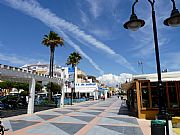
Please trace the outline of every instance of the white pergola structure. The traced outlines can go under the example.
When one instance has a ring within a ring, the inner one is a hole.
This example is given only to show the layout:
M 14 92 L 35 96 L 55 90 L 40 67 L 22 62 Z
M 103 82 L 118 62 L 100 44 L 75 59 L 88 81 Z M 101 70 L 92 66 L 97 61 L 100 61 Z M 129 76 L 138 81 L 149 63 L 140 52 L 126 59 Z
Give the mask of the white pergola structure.
M 29 83 L 29 95 L 28 106 L 27 113 L 30 114 L 34 113 L 34 105 L 35 91 L 35 87 L 36 83 L 34 82 L 38 81 L 55 82 L 53 83 L 61 84 L 62 82 L 62 80 L 58 78 L 47 76 L 49 75 L 39 74 L 38 73 L 31 71 L 33 70 L 24 70 L 20 68 L 0 64 L 0 80 L 5 81 L 9 80 L 7 81 L 20 82 L 25 82 Z

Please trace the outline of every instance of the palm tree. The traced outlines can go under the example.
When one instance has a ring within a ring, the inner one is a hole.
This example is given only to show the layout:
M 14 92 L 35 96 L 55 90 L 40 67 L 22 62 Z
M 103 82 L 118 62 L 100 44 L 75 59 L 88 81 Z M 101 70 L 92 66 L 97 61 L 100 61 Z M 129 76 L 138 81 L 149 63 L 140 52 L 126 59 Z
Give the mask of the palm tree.
M 72 52 L 74 53 L 71 53 L 67 60 L 66 64 L 69 65 L 73 66 L 71 67 L 74 68 L 78 65 L 79 62 L 82 58 L 80 54 L 76 52 Z M 71 89 L 71 104 L 72 106 L 73 93 L 73 89 Z M 75 82 L 75 69 L 74 71 L 74 84 Z M 74 86 L 74 90 L 75 92 L 75 88 Z
M 79 62 L 82 58 L 80 54 L 76 52 L 72 52 L 74 53 L 71 53 L 67 60 L 67 64 L 66 62 L 67 65 L 71 65 L 73 69 L 75 67 L 79 64 Z
M 64 42 L 63 38 L 62 38 L 56 33 L 52 31 L 49 31 L 51 32 L 47 35 L 44 35 L 44 37 L 42 41 L 42 45 L 43 44 L 48 47 L 50 47 L 50 59 L 49 72 L 49 76 L 52 77 L 53 77 L 53 70 L 54 60 L 54 56 L 55 48 L 59 46 L 58 45 L 62 46 L 60 47 L 64 46 Z M 50 88 L 48 92 L 50 93 L 49 96 L 49 101 L 51 98 L 51 91 Z
M 55 47 L 58 47 L 58 45 L 63 46 L 64 46 L 64 42 L 63 38 L 62 38 L 56 33 L 52 31 L 50 31 L 49 35 L 44 35 L 44 37 L 42 41 L 42 45 L 43 44 L 48 47 L 50 47 L 50 61 L 49 74 L 52 78 L 53 76 L 53 69 L 54 57 Z

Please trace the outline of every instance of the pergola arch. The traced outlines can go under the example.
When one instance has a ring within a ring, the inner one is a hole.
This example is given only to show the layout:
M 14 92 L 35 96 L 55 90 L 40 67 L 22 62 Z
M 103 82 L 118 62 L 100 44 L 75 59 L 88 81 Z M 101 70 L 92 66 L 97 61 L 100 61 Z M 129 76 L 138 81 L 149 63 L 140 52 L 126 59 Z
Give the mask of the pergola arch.
M 39 74 L 31 70 L 24 70 L 20 68 L 10 66 L 6 65 L 0 64 L 0 80 L 5 81 L 20 82 L 24 82 L 29 83 L 29 97 L 28 108 L 27 112 L 28 114 L 32 114 L 34 111 L 34 103 L 35 93 L 35 89 L 36 81 L 42 81 L 51 82 L 55 83 L 60 84 L 62 83 L 62 79 L 54 77 L 50 77 L 49 75 L 41 74 Z

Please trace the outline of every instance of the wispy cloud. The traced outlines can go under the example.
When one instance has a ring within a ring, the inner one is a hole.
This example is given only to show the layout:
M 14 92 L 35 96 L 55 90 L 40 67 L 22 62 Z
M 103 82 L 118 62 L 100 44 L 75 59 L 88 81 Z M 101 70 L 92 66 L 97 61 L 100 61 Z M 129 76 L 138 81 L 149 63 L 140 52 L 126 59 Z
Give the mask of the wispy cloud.
M 48 9 L 45 9 L 35 2 L 31 2 L 22 0 L 4 0 L 7 4 L 7 5 L 11 7 L 22 11 L 31 16 L 40 20 L 45 24 L 53 28 L 55 28 L 59 27 L 61 30 L 66 31 L 80 39 L 85 41 L 104 52 L 105 53 L 113 58 L 118 63 L 122 66 L 127 67 L 125 68 L 132 70 L 130 71 L 135 71 L 131 64 L 122 56 L 118 54 L 113 50 L 109 47 L 103 43 L 99 41 L 92 36 L 87 34 L 83 31 L 78 28 L 78 26 L 66 21 L 63 19 L 59 18 Z
M 59 31 L 67 42 L 77 51 L 85 58 L 92 64 L 95 68 L 96 69 L 100 72 L 101 75 L 104 74 L 104 71 L 101 69 L 100 68 L 87 54 L 83 52 L 81 48 L 71 40 L 69 38 L 63 31 L 59 30 Z
M 119 6 L 120 0 L 110 0 L 112 1 L 106 0 L 85 0 L 89 3 L 90 7 L 90 12 L 93 16 L 94 18 L 98 18 L 99 16 L 104 15 L 105 12 L 107 16 L 107 12 L 109 16 L 110 14 L 114 16 L 115 17 L 116 17 L 116 13 L 115 13 L 118 6 Z
M 90 21 L 86 14 L 82 11 L 84 10 L 80 10 L 81 20 L 85 26 L 89 24 L 88 22 Z
M 35 63 L 41 61 L 42 63 L 46 63 L 48 62 L 41 59 L 36 59 L 28 58 L 23 56 L 22 58 L 22 56 L 18 56 L 15 54 L 8 54 L 3 52 L 5 51 L 1 51 L 0 54 L 0 61 L 5 61 L 11 64 L 20 65 L 24 65 L 28 63 Z M 2 42 L 1 40 L 0 43 L 0 48 L 5 46 Z
M 77 1 L 77 3 L 80 13 L 81 17 L 81 21 L 83 24 L 83 28 L 84 28 L 91 34 L 101 40 L 101 39 L 104 41 L 115 39 L 118 37 L 117 34 L 115 34 L 117 30 L 117 26 L 119 29 L 117 22 L 119 23 L 120 17 L 119 12 L 118 10 L 120 9 L 119 4 L 120 6 L 120 1 L 118 0 L 110 0 L 112 1 L 106 0 L 86 0 L 84 1 Z M 85 2 L 87 6 L 88 5 L 87 8 L 84 8 L 84 4 Z M 102 20 L 107 20 L 102 22 Z M 88 1 L 88 4 L 87 3 Z M 82 28 L 82 25 L 81 26 Z
M 99 29 L 97 28 L 92 31 L 91 32 L 92 34 L 97 36 L 98 37 L 106 39 L 111 38 L 113 38 L 111 36 L 111 32 L 109 30 L 105 29 Z
M 146 11 L 144 14 L 144 10 L 142 7 L 139 12 L 135 13 L 138 15 L 136 16 L 142 16 L 144 17 L 138 18 L 145 20 L 145 26 L 141 29 L 134 33 L 135 32 L 130 32 L 130 37 L 132 37 L 135 42 L 135 44 L 137 45 L 133 46 L 132 51 L 134 51 L 139 52 L 134 55 L 146 57 L 148 55 L 152 55 L 150 54 L 154 53 L 154 40 L 153 33 L 151 13 L 151 9 Z M 158 5 L 158 9 L 154 9 L 156 10 L 156 21 L 157 25 L 158 41 L 159 48 L 164 47 L 162 46 L 166 44 L 170 41 L 169 40 L 165 35 L 164 32 L 163 19 L 164 19 L 168 16 L 166 12 L 166 15 L 165 12 L 161 13 L 168 7 L 162 5 L 164 5 L 164 2 L 158 2 L 154 4 L 156 5 L 156 4 Z M 148 1 L 147 4 L 149 4 Z M 159 12 L 160 10 L 161 12 Z
M 82 51 L 80 47 L 73 42 L 72 43 L 72 39 L 71 41 L 70 38 L 56 25 L 54 25 L 54 27 L 56 30 L 56 31 L 60 32 L 63 37 L 65 40 L 67 42 L 77 51 L 85 58 L 92 64 L 95 68 L 96 69 L 101 73 L 99 74 L 104 74 L 104 71 L 101 69 L 99 67 L 89 56 Z M 15 64 L 16 63 L 22 64 L 20 63 L 24 63 L 24 61 L 18 61 L 20 62 L 17 61 L 18 59 L 16 60 Z M 39 3 L 33 2 L 33 1 L 29 3 L 31 4 L 38 4 L 39 7 Z
M 162 68 L 165 69 L 169 69 L 169 71 L 178 70 L 179 70 L 180 64 L 180 52 L 172 52 L 174 53 L 170 53 L 166 54 L 165 59 L 162 64 Z
M 88 17 L 89 18 L 87 22 L 86 20 L 86 29 L 90 31 L 87 31 L 92 34 L 94 36 L 101 40 L 101 39 L 104 41 L 113 40 L 119 38 L 117 34 L 117 28 L 119 28 L 120 14 L 119 15 L 120 4 L 120 0 L 86 0 L 86 2 L 88 2 L 90 6 L 88 8 L 91 10 L 86 9 L 85 10 L 83 6 L 81 7 L 80 5 L 80 10 L 84 11 Z M 84 17 L 83 19 L 85 19 Z M 102 22 L 103 20 L 103 24 Z
M 24 65 L 28 63 L 35 63 L 39 61 L 43 62 L 44 63 L 48 63 L 43 60 L 32 59 L 24 57 L 22 57 L 12 54 L 11 55 L 7 54 L 0 53 L 0 60 L 3 61 L 10 62 L 8 63 L 15 64 Z
M 95 18 L 99 17 L 102 12 L 101 1 L 102 0 L 86 0 L 89 2 L 90 6 L 90 11 L 94 17 Z

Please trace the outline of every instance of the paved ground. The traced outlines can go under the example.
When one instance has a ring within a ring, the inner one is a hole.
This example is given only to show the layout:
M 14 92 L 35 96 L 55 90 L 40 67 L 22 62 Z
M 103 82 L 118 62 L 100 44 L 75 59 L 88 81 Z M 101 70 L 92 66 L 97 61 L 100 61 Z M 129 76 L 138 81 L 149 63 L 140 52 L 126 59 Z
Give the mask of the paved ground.
M 105 135 L 105 134 L 109 135 L 113 134 L 114 135 L 150 135 L 150 125 L 149 127 L 150 122 L 146 120 L 139 120 L 134 117 L 127 115 L 127 110 L 124 103 L 119 99 L 117 97 L 113 97 L 108 99 L 104 101 L 103 100 L 95 101 L 90 101 L 83 103 L 77 104 L 72 106 L 68 106 L 63 108 L 58 108 L 40 112 L 30 115 L 22 115 L 14 117 L 4 118 L 3 122 L 6 127 L 10 129 L 5 135 L 75 135 Z
M 15 109 L 9 110 L 11 109 L 4 110 L 0 110 L 0 117 L 4 118 L 9 117 L 20 115 L 25 114 L 27 114 L 27 108 L 22 108 L 24 109 L 21 108 L 17 108 L 19 109 Z M 44 106 L 35 106 L 34 110 L 35 109 L 34 111 L 37 112 L 49 109 L 51 109 L 55 108 L 55 104 L 54 106 L 46 106 L 48 107 Z

